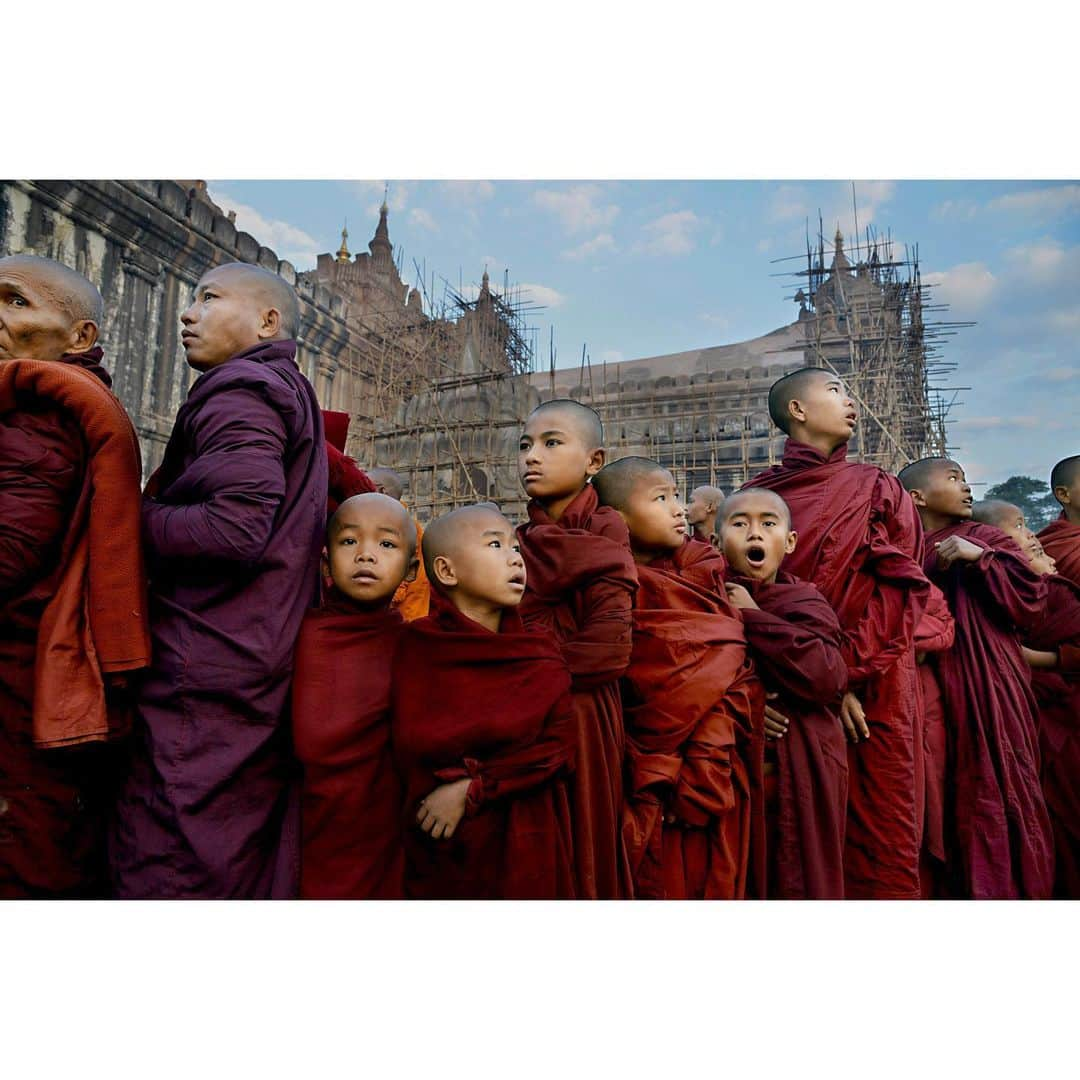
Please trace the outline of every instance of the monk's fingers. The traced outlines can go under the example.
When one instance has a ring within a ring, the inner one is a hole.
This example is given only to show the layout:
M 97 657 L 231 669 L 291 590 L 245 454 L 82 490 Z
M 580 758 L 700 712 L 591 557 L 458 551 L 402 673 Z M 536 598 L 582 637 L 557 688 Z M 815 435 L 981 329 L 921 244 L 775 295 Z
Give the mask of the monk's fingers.
M 422 825 L 427 817 L 429 816 L 429 811 L 425 804 L 421 802 L 418 808 L 415 819 L 417 823 Z
M 849 740 L 854 743 L 858 743 L 858 735 L 852 718 L 851 718 L 847 704 L 841 705 L 840 718 L 845 729 L 846 734 Z

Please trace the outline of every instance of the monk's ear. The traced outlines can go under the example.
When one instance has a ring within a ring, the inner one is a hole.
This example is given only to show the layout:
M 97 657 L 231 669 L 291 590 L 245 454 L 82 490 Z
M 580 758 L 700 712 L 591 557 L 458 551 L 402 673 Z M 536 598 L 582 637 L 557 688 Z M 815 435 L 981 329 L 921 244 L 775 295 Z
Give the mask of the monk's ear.
M 414 554 L 410 561 L 405 575 L 403 579 L 404 582 L 411 583 L 415 581 L 419 570 L 419 558 Z
M 798 539 L 798 533 L 792 530 L 788 532 L 785 542 L 784 553 L 789 555 L 795 551 Z
M 1070 504 L 1069 489 L 1063 484 L 1053 488 L 1053 497 L 1063 506 Z
M 602 448 L 598 448 L 591 451 L 586 468 L 586 476 L 591 477 L 595 475 L 603 468 L 606 463 L 606 451 Z
M 792 399 L 788 404 L 787 408 L 789 419 L 799 423 L 805 423 L 807 418 L 807 414 L 802 402 L 797 399 Z
M 437 555 L 433 561 L 432 566 L 432 571 L 437 582 L 444 587 L 454 587 L 457 583 L 457 578 L 451 561 L 446 555 Z
M 911 489 L 909 493 L 915 506 L 918 508 L 925 508 L 927 505 L 924 495 L 919 489 Z
M 267 340 L 271 340 L 280 336 L 282 328 L 282 316 L 278 309 L 271 307 L 262 312 L 259 338 Z
M 78 322 L 72 327 L 68 351 L 74 353 L 86 352 L 95 346 L 98 338 L 98 325 L 91 320 L 87 319 Z

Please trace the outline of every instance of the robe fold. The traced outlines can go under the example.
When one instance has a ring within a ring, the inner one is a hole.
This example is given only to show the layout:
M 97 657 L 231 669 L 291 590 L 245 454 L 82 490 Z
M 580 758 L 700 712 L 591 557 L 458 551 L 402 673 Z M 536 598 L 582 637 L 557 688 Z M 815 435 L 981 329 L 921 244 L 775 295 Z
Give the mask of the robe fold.
M 1039 779 L 1037 713 L 1029 671 L 1021 651 L 1019 632 L 1033 626 L 1043 612 L 1048 588 L 1013 540 L 993 526 L 965 520 L 927 534 L 924 543 L 924 568 L 946 597 L 955 622 L 954 647 L 937 655 L 937 666 L 947 717 L 948 754 L 945 836 L 949 893 L 962 898 L 1043 898 L 1051 896 L 1053 881 L 1053 838 Z M 985 550 L 978 563 L 955 562 L 946 572 L 939 569 L 934 545 L 956 534 Z
M 1047 598 L 1043 616 L 1026 636 L 1025 644 L 1032 649 L 1058 652 L 1059 665 L 1052 669 L 1032 669 L 1033 690 L 1039 709 L 1039 739 L 1043 791 L 1055 839 L 1055 897 L 1080 900 L 1080 585 L 1058 575 L 1047 577 Z
M 324 539 L 328 468 L 321 417 L 315 393 L 295 364 L 295 341 L 271 341 L 247 350 L 199 376 L 180 409 L 160 467 L 150 480 L 143 502 L 143 527 L 149 567 L 154 661 L 139 693 L 133 753 L 109 838 L 115 892 L 122 897 L 264 898 L 297 895 L 299 803 L 287 714 L 294 644 L 305 612 L 317 599 L 319 557 Z
M 826 459 L 819 451 L 788 438 L 782 464 L 764 471 L 745 485 L 773 489 L 788 502 L 799 541 L 795 552 L 785 557 L 785 570 L 817 587 L 837 614 L 842 628 L 842 648 L 848 668 L 848 689 L 858 697 L 867 717 L 872 737 L 848 748 L 849 774 L 848 814 L 845 837 L 845 897 L 912 899 L 919 898 L 919 835 L 915 797 L 916 763 L 914 743 L 917 710 L 914 633 L 930 592 L 920 565 L 922 528 L 913 504 L 897 479 L 872 466 L 846 461 L 846 444 Z
M 723 595 L 700 584 L 710 573 L 701 564 L 708 563 L 721 574 L 724 558 L 702 541 L 688 540 L 673 557 L 638 566 L 638 584 L 633 613 L 633 651 L 622 685 L 626 741 L 627 784 L 623 828 L 636 899 L 742 899 L 749 893 L 752 857 L 759 869 L 763 857 L 762 772 L 764 692 L 749 660 L 742 623 Z M 680 571 L 698 563 L 689 576 Z
M 1063 513 L 1036 535 L 1045 550 L 1055 561 L 1057 573 L 1080 585 L 1080 526 L 1069 522 Z
M 549 632 L 558 642 L 572 675 L 572 704 L 577 732 L 578 757 L 571 790 L 578 897 L 585 899 L 616 899 L 630 896 L 630 876 L 621 830 L 625 737 L 618 681 L 627 669 L 631 654 L 632 602 L 638 579 L 625 524 L 615 509 L 599 507 L 595 490 L 588 484 L 555 523 L 534 500 L 528 504 L 529 521 L 518 528 L 518 536 L 527 571 L 527 588 L 519 611 L 526 628 Z
M 404 625 L 400 615 L 388 609 L 364 612 L 336 591 L 323 607 L 306 615 L 297 642 L 292 693 L 293 743 L 303 769 L 301 801 L 301 897 L 307 899 L 398 899 L 403 897 L 402 784 L 394 768 L 390 745 L 391 662 Z
M 515 611 L 505 610 L 497 635 L 469 619 L 433 590 L 431 616 L 406 625 L 395 660 L 392 695 L 392 735 L 394 755 L 404 779 L 405 893 L 414 899 L 556 899 L 576 896 L 566 772 L 573 768 L 576 736 L 568 670 L 556 644 L 548 635 L 525 631 Z M 451 839 L 432 839 L 414 821 L 420 801 L 442 784 L 469 778 L 465 813 Z
M 95 745 L 124 733 L 128 719 L 122 700 L 106 682 L 112 677 L 137 671 L 149 662 L 149 638 L 138 510 L 141 465 L 137 438 L 125 410 L 108 389 L 112 381 L 101 364 L 101 348 L 51 361 L 16 359 L 0 362 L 0 897 L 102 895 L 105 889 L 104 816 L 113 762 L 113 749 Z
M 765 744 L 774 748 L 777 762 L 777 805 L 770 821 L 768 856 L 768 897 L 784 899 L 842 899 L 844 895 L 843 854 L 847 808 L 848 774 L 847 743 L 837 709 L 847 685 L 847 666 L 841 651 L 841 629 L 835 614 L 817 588 L 780 570 L 775 583 L 760 583 L 739 577 L 731 578 L 748 589 L 760 609 L 741 609 L 745 632 L 755 668 L 767 691 L 779 693 L 774 706 L 791 721 L 785 737 Z

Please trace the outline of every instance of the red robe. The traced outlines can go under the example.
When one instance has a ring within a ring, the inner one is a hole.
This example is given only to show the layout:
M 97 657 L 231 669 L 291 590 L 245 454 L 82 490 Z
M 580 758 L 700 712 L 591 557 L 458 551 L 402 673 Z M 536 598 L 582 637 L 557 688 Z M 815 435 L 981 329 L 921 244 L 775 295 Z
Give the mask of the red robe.
M 1032 669 L 1033 690 L 1039 707 L 1039 736 L 1043 790 L 1054 834 L 1056 859 L 1055 896 L 1080 900 L 1080 585 L 1058 575 L 1047 577 L 1048 594 L 1044 615 L 1025 639 L 1030 648 L 1059 653 L 1059 665 L 1055 669 Z
M 528 504 L 529 522 L 519 527 L 518 536 L 527 570 L 527 589 L 519 611 L 526 627 L 550 632 L 560 645 L 572 676 L 572 704 L 577 732 L 578 762 L 571 789 L 578 897 L 608 899 L 630 896 L 630 877 L 620 825 L 623 797 L 624 728 L 618 681 L 627 669 L 631 653 L 632 603 L 638 579 L 625 524 L 615 509 L 598 507 L 596 491 L 588 484 L 556 523 L 533 501 Z
M 746 484 L 775 490 L 788 502 L 799 541 L 796 551 L 784 559 L 787 571 L 816 585 L 839 616 L 850 690 L 859 698 L 868 719 L 872 737 L 848 748 L 849 791 L 845 849 L 845 897 L 850 898 L 919 898 L 919 835 L 915 797 L 916 771 L 914 740 L 917 712 L 914 633 L 930 591 L 920 565 L 922 528 L 912 501 L 897 480 L 876 467 L 846 461 L 847 446 L 841 446 L 826 460 L 817 450 L 788 438 L 782 464 L 769 469 Z
M 431 615 L 406 625 L 393 668 L 392 733 L 394 754 L 405 782 L 405 893 L 411 899 L 554 899 L 575 897 L 569 802 L 564 777 L 573 764 L 575 749 L 574 717 L 569 696 L 570 677 L 558 648 L 548 635 L 526 632 L 514 610 L 505 610 L 497 635 L 464 616 L 433 590 Z M 470 777 L 464 816 L 451 839 L 432 839 L 414 822 L 419 802 L 441 784 Z
M 638 567 L 639 585 L 634 603 L 632 659 L 622 684 L 627 748 L 627 795 L 623 829 L 637 899 L 735 899 L 747 896 L 755 820 L 760 820 L 760 723 L 765 695 L 749 661 L 742 623 L 721 592 L 709 587 L 702 573 L 709 563 L 718 582 L 724 566 L 723 557 L 704 542 L 689 539 L 673 557 Z
M 378 488 L 345 452 L 347 434 L 350 418 L 348 413 L 322 410 L 327 451 L 328 473 L 328 492 L 327 513 L 330 517 L 340 504 L 353 495 L 374 492 Z
M 358 609 L 338 593 L 320 609 L 309 612 L 302 624 L 295 655 L 292 694 L 292 721 L 295 752 L 303 767 L 301 798 L 301 897 L 309 899 L 397 899 L 403 897 L 403 858 L 401 828 L 403 788 L 393 765 L 390 743 L 391 662 L 404 625 L 401 615 L 389 609 L 369 612 Z
M 937 663 L 948 719 L 948 762 L 945 830 L 950 894 L 966 898 L 1043 898 L 1051 896 L 1053 881 L 1053 837 L 1040 784 L 1036 713 L 1029 671 L 1021 651 L 1020 636 L 1042 615 L 1047 591 L 1045 580 L 1032 569 L 1018 545 L 994 526 L 965 521 L 928 533 L 924 545 L 924 567 L 945 594 L 955 621 L 954 647 L 938 655 Z M 956 534 L 986 551 L 978 563 L 955 562 L 946 572 L 939 569 L 934 545 Z
M 1067 578 L 1076 584 L 1080 584 L 1080 525 L 1071 524 L 1063 514 L 1038 533 L 1038 538 L 1046 552 L 1055 560 L 1057 573 Z
M 847 684 L 847 667 L 840 647 L 841 631 L 837 617 L 817 588 L 781 570 L 774 584 L 760 583 L 741 578 L 734 579 L 749 590 L 759 608 L 741 610 L 748 644 L 758 673 L 768 690 L 780 693 L 775 707 L 792 721 L 784 738 L 766 744 L 775 748 L 777 763 L 777 802 L 775 815 L 770 815 L 768 896 L 783 899 L 842 899 L 844 895 L 843 856 L 848 787 L 847 742 L 837 710 Z

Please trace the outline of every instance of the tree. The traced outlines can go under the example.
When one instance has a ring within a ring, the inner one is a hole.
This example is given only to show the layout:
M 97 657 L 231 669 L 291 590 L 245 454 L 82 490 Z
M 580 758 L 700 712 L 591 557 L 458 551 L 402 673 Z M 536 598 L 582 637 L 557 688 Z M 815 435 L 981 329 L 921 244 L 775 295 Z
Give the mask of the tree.
M 987 500 L 1000 500 L 1017 506 L 1023 513 L 1028 527 L 1033 531 L 1037 532 L 1047 525 L 1057 516 L 1059 507 L 1051 492 L 1047 483 L 1031 477 L 1021 476 L 1012 476 L 1002 483 L 989 487 L 983 496 Z

